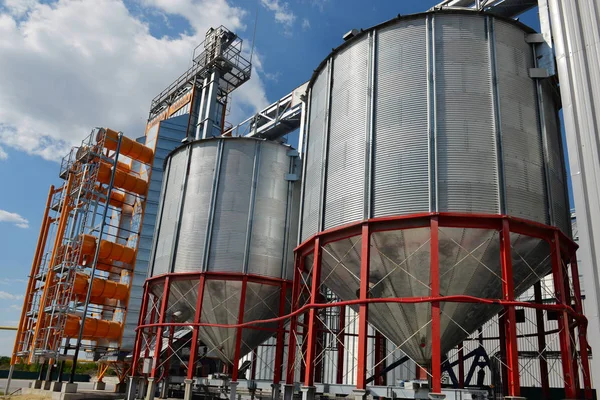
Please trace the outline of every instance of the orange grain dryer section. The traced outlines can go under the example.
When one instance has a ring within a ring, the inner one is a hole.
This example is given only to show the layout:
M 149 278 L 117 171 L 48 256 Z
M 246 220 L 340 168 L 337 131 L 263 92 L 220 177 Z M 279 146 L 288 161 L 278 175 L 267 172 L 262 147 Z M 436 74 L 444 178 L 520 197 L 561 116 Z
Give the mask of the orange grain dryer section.
M 120 152 L 119 153 L 146 164 L 151 163 L 153 158 L 153 150 L 129 138 L 123 136 L 121 141 Z M 105 138 L 104 147 L 110 150 L 116 151 L 118 140 L 118 132 L 108 128 L 98 130 L 96 138 L 97 142 L 99 142 Z
M 92 285 L 91 296 L 98 300 L 106 299 L 125 300 L 128 296 L 128 286 L 120 283 L 100 278 L 94 278 Z M 81 295 L 85 296 L 87 294 L 89 281 L 89 276 L 82 273 L 77 273 L 74 281 L 73 292 L 77 295 Z
M 114 186 L 139 195 L 145 195 L 147 188 L 147 182 L 144 180 L 131 174 L 125 172 L 117 168 L 115 175 L 113 184 Z M 111 176 L 112 168 L 109 164 L 101 161 L 99 168 L 97 177 L 98 181 L 104 184 L 109 184 Z
M 101 260 L 111 260 L 131 264 L 135 258 L 135 249 L 116 243 L 104 240 L 101 240 L 99 254 L 98 258 Z M 82 237 L 82 243 L 81 254 L 85 256 L 93 256 L 96 249 L 97 239 L 93 236 L 84 234 Z
M 83 334 L 83 339 L 102 339 L 117 340 L 121 335 L 122 327 L 121 323 L 97 319 L 86 318 L 84 325 Z M 78 337 L 81 322 L 81 318 L 75 315 L 69 314 L 66 321 L 64 332 L 66 337 Z

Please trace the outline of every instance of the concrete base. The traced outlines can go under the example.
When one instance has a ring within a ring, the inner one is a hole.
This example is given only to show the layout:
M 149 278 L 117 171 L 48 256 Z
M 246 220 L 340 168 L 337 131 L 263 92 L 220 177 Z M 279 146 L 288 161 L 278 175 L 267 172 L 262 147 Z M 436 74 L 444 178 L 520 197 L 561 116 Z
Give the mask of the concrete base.
M 78 384 L 76 383 L 70 383 L 64 382 L 61 389 L 61 393 L 77 393 Z
M 429 399 L 434 400 L 442 400 L 446 399 L 446 395 L 445 394 L 437 393 L 429 393 L 428 396 Z
M 184 392 L 184 400 L 192 400 L 193 391 L 193 382 L 195 382 L 191 379 L 185 379 L 184 382 L 185 387 Z
M 162 399 L 167 399 L 168 397 L 169 379 L 167 378 L 165 378 L 162 382 L 161 384 L 159 398 Z
M 353 390 L 351 397 L 355 398 L 353 399 L 356 400 L 366 400 L 367 396 L 367 391 L 365 390 L 364 390 L 357 389 Z
M 128 400 L 135 400 L 136 398 L 137 388 L 138 378 L 130 375 L 127 387 L 125 399 Z
M 30 384 L 30 388 L 35 389 L 42 389 L 43 383 L 43 381 L 41 380 L 35 380 Z
M 145 400 L 154 400 L 155 396 L 156 388 L 156 383 L 154 378 L 149 377 L 148 379 L 148 383 Z
M 127 383 L 125 382 L 120 382 L 115 385 L 115 389 L 114 392 L 117 393 L 126 393 L 127 389 Z
M 272 383 L 274 384 L 271 384 L 272 391 L 271 392 L 271 399 L 274 400 L 280 400 L 281 395 L 280 393 L 280 389 L 281 385 L 277 383 L 278 384 Z
M 239 382 L 235 381 L 236 382 L 232 381 L 233 382 L 229 382 L 230 391 L 229 395 L 229 399 L 232 400 L 237 400 L 237 387 Z
M 294 385 L 292 384 L 285 384 L 284 387 L 284 400 L 291 400 L 293 399 L 294 391 Z
M 53 381 L 44 381 L 42 387 L 43 390 L 50 390 L 50 389 L 52 382 Z
M 55 392 L 61 392 L 62 388 L 63 382 L 53 381 L 55 382 L 52 382 L 50 387 L 50 391 Z
M 301 390 L 302 396 L 302 400 L 314 400 L 315 398 L 316 388 L 313 386 L 307 387 L 302 385 Z
M 106 383 L 104 382 L 99 381 L 95 382 L 93 386 L 93 390 L 105 390 L 106 388 Z

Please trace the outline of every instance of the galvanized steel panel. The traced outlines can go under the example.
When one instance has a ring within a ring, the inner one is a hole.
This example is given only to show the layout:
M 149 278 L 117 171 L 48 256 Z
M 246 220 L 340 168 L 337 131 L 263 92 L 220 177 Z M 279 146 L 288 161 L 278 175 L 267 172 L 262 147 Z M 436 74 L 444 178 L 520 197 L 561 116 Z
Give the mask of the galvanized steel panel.
M 529 68 L 534 67 L 533 52 L 530 44 L 526 43 L 523 31 L 512 24 L 498 20 L 494 22 L 496 58 L 496 66 L 500 104 L 500 113 L 506 201 L 507 214 L 543 223 L 549 223 L 546 188 L 544 173 L 544 162 L 542 140 L 538 123 L 536 83 L 528 76 Z
M 323 69 L 317 78 L 312 88 L 309 122 L 310 129 L 307 135 L 307 147 L 305 160 L 306 166 L 304 189 L 304 204 L 302 212 L 302 225 L 301 240 L 304 240 L 317 232 L 321 228 L 318 226 L 320 213 L 321 180 L 321 176 L 323 165 L 323 142 L 325 135 L 325 124 L 327 101 L 327 90 L 328 77 L 327 70 Z
M 479 16 L 435 14 L 434 19 L 436 99 L 436 113 L 438 205 L 440 211 L 499 213 L 498 179 L 495 146 L 495 135 L 492 96 L 492 84 L 485 18 Z
M 421 212 L 429 211 L 428 126 L 427 92 L 428 88 L 427 49 L 427 30 L 425 18 L 411 21 L 403 21 L 378 31 L 376 47 L 375 121 L 374 157 L 373 164 L 373 217 Z
M 182 218 L 180 223 L 178 249 L 175 261 L 174 272 L 199 272 L 204 270 L 203 260 L 205 240 L 211 200 L 213 177 L 217 159 L 217 141 L 192 145 L 192 156 L 190 160 L 187 184 L 182 212 Z
M 243 272 L 243 262 L 246 243 L 247 223 L 249 210 L 255 152 L 255 143 L 238 140 L 224 141 L 221 170 L 219 179 L 211 241 L 208 267 L 208 271 L 237 272 Z
M 347 47 L 336 55 L 333 62 L 333 84 L 331 94 L 331 115 L 327 164 L 324 229 L 363 219 L 364 209 L 365 161 L 366 148 L 367 120 L 368 53 L 369 47 L 368 38 L 365 36 L 351 46 Z
M 182 195 L 182 187 L 187 167 L 187 156 L 186 152 L 180 151 L 171 156 L 165 191 L 162 201 L 163 207 L 160 225 L 159 235 L 157 239 L 154 260 L 152 268 L 152 275 L 156 276 L 171 271 L 171 260 L 173 252 L 173 244 L 178 227 L 179 219 L 179 206 Z
M 267 142 L 263 142 L 260 157 L 252 219 L 248 267 L 248 273 L 276 277 L 282 277 L 282 264 L 284 257 L 285 230 L 288 206 L 288 190 L 290 183 L 282 178 L 282 171 L 288 171 L 290 159 L 279 144 Z

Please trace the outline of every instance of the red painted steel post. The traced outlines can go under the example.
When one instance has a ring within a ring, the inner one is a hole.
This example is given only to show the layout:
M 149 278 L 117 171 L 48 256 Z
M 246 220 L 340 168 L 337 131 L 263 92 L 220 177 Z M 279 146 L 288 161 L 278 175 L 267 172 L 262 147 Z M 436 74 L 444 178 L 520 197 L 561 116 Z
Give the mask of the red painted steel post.
M 198 345 L 198 338 L 200 327 L 196 325 L 192 327 L 193 329 L 192 337 L 190 347 L 190 354 L 188 364 L 187 379 L 193 379 L 195 370 L 195 364 L 197 355 Z M 205 285 L 205 275 L 201 273 L 200 277 L 197 295 L 196 308 L 194 318 L 194 324 L 200 323 L 203 304 L 204 291 Z
M 154 351 L 153 362 L 150 378 L 156 378 L 156 372 L 160 356 L 163 328 L 163 324 L 165 323 L 165 319 L 167 310 L 168 301 L 170 286 L 170 278 L 171 277 L 167 276 L 164 281 L 163 295 L 160 310 L 159 321 L 159 325 L 156 336 L 156 343 Z
M 324 325 L 320 318 L 317 318 L 315 329 L 317 329 L 317 335 L 316 346 L 315 355 L 316 353 L 315 362 L 315 378 L 314 378 L 316 382 L 322 382 L 324 351 L 323 342 L 324 344 L 324 336 L 325 330 Z M 319 303 L 324 303 L 324 296 L 319 295 Z M 327 311 L 326 309 L 323 311 Z
M 519 397 L 520 395 L 519 363 L 518 356 L 516 321 L 516 313 L 513 306 L 506 306 L 504 323 L 506 350 L 506 361 L 508 372 L 508 396 Z M 500 249 L 502 276 L 502 281 L 503 299 L 507 301 L 515 301 L 510 237 L 510 228 L 508 219 L 503 219 L 500 234 Z
M 578 327 L 577 325 L 579 339 L 580 357 L 583 373 L 584 395 L 585 399 L 592 399 L 593 395 L 591 387 L 591 378 L 589 364 L 589 360 L 587 336 L 587 325 L 578 321 Z M 573 281 L 573 290 L 574 292 L 576 312 L 581 315 L 583 315 L 583 307 L 577 260 L 574 254 L 571 259 L 571 273 Z
M 314 308 L 310 308 L 308 320 L 308 336 L 306 341 L 307 345 L 306 358 L 306 368 L 304 380 L 304 387 L 313 387 L 314 383 L 316 339 L 318 334 L 316 326 L 317 319 L 315 314 L 319 311 Z M 317 304 L 320 297 L 321 261 L 322 257 L 321 242 L 319 236 L 315 240 L 312 274 L 312 280 L 310 302 L 313 305 Z
M 131 373 L 132 377 L 136 375 L 139 362 L 139 356 L 141 351 L 144 328 L 140 328 L 142 329 L 137 329 L 136 338 L 134 346 Z M 144 290 L 143 294 L 141 307 L 140 311 L 140 315 L 138 319 L 138 326 L 145 324 L 145 320 L 146 316 L 148 303 L 149 299 L 149 293 L 148 286 L 147 282 L 144 286 Z
M 356 389 L 362 390 L 366 390 L 366 375 L 367 353 L 368 331 L 368 303 L 362 303 L 359 305 L 358 326 L 358 343 Z M 368 222 L 362 225 L 360 280 L 359 299 L 363 301 L 369 299 L 369 280 L 370 258 L 370 232 Z
M 542 391 L 545 400 L 551 399 L 550 398 L 549 371 L 546 356 L 546 342 L 545 338 L 546 332 L 545 333 L 544 313 L 542 309 L 536 309 L 537 339 L 540 356 L 539 356 Z M 536 304 L 543 304 L 541 286 L 541 282 L 534 283 L 534 299 Z
M 343 384 L 344 372 L 345 340 L 346 318 L 346 307 L 342 305 L 339 309 L 339 320 L 337 340 L 337 347 L 336 384 Z
M 290 324 L 288 342 L 288 355 L 286 373 L 286 384 L 290 385 L 294 383 L 294 370 L 296 354 L 297 340 L 296 342 L 298 316 L 292 316 L 290 319 Z M 294 265 L 294 273 L 292 285 L 292 299 L 291 312 L 297 311 L 298 307 L 300 288 L 301 272 L 303 269 L 304 261 L 304 257 L 296 253 Z
M 441 393 L 441 320 L 440 303 L 437 301 L 431 303 L 431 309 L 432 323 L 431 327 L 432 353 L 431 365 L 432 383 L 432 393 Z M 431 297 L 440 297 L 439 265 L 439 231 L 438 216 L 432 216 L 430 223 L 430 265 Z
M 464 371 L 464 342 L 459 343 L 458 356 L 458 382 L 459 388 L 464 388 L 464 383 L 465 385 L 464 378 L 465 378 Z
M 239 364 L 241 351 L 242 341 L 243 328 L 237 328 L 236 330 L 235 345 L 234 356 L 232 368 L 232 374 L 231 382 L 238 382 Z M 240 302 L 238 314 L 238 324 L 242 324 L 244 321 L 244 315 L 246 296 L 247 286 L 248 282 L 247 280 L 247 276 L 244 276 L 242 283 L 240 298 Z
M 565 386 L 565 396 L 569 399 L 574 399 L 576 395 L 573 379 L 574 372 L 572 368 L 572 349 L 571 347 L 567 311 L 559 311 L 558 322 L 559 335 L 561 354 L 561 359 L 563 370 L 563 378 Z M 553 239 L 551 242 L 552 270 L 554 280 L 555 294 L 559 304 L 566 305 L 564 291 L 564 280 L 559 236 L 558 231 L 555 231 Z
M 285 339 L 285 321 L 281 319 L 278 323 L 278 328 L 276 338 L 275 361 L 273 383 L 277 384 L 280 383 L 282 375 L 284 353 Z M 287 288 L 287 284 L 288 283 L 284 282 L 280 290 L 279 308 L 278 313 L 278 317 L 282 317 L 285 313 L 285 308 Z

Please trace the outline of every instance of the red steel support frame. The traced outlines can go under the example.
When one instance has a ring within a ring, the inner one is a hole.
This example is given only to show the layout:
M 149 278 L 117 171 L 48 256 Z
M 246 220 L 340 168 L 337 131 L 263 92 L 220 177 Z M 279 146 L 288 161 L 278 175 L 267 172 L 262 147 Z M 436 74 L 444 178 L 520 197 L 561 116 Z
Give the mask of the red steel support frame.
M 165 323 L 165 319 L 168 303 L 169 292 L 170 288 L 169 281 L 170 281 L 168 275 L 164 281 L 163 295 L 160 309 L 159 320 L 160 325 L 159 325 L 156 336 L 156 341 L 152 367 L 150 377 L 155 379 L 158 363 L 160 358 L 161 344 L 162 340 L 163 324 Z
M 518 357 L 516 321 L 516 314 L 514 306 L 505 306 L 504 330 L 505 334 L 506 357 L 506 361 L 508 372 L 507 380 L 508 386 L 508 396 L 516 397 L 520 396 L 519 362 Z M 515 301 L 511 248 L 509 220 L 503 219 L 500 234 L 500 250 L 502 278 L 503 299 L 509 301 Z
M 241 328 L 236 328 L 235 345 L 234 358 L 232 368 L 232 376 L 231 381 L 235 383 L 238 379 L 238 375 L 239 363 L 241 351 L 242 340 L 243 328 L 239 327 Z M 238 324 L 244 323 L 244 316 L 247 285 L 248 282 L 245 276 L 242 284 L 239 309 L 238 316 Z
M 142 348 L 143 336 L 142 331 L 140 331 L 136 336 L 135 344 L 134 345 L 133 358 L 131 370 L 132 372 L 132 376 L 136 375 L 139 362 L 139 356 Z M 143 295 L 142 300 L 138 325 L 141 325 L 145 321 L 149 299 L 149 291 L 145 286 Z
M 197 325 L 193 329 L 192 337 L 190 347 L 190 353 L 188 365 L 187 375 L 187 379 L 193 379 L 195 370 L 195 364 L 197 355 L 198 345 L 198 334 L 200 329 Z M 198 324 L 201 320 L 201 316 L 204 295 L 205 279 L 205 275 L 201 275 L 199 282 L 194 322 Z
M 337 359 L 336 384 L 343 384 L 344 372 L 345 340 L 346 318 L 346 307 L 342 305 L 339 309 L 339 314 L 337 342 Z
M 576 398 L 577 393 L 574 383 L 574 374 L 572 360 L 573 355 L 570 338 L 570 333 L 568 323 L 569 318 L 566 311 L 564 310 L 559 312 L 558 321 L 560 346 L 561 350 L 561 359 L 563 371 L 563 379 L 565 383 L 565 394 L 566 398 L 572 399 Z M 555 232 L 552 240 L 550 241 L 552 262 L 552 271 L 554 280 L 555 294 L 559 304 L 566 305 L 565 301 L 566 297 L 564 291 L 564 287 L 565 289 L 560 244 L 560 239 L 557 232 Z
M 379 331 L 375 331 L 374 346 L 374 366 L 375 364 L 374 373 L 375 377 L 374 383 L 377 385 L 385 385 L 386 383 L 385 374 L 381 374 L 385 366 L 384 364 L 385 354 L 384 356 L 385 348 L 385 339 L 383 335 Z
M 366 390 L 367 341 L 368 343 L 368 304 L 365 302 L 359 305 L 358 320 L 358 343 L 356 388 L 359 390 Z M 369 296 L 369 277 L 370 255 L 370 236 L 369 223 L 362 224 L 361 239 L 360 280 L 359 299 L 365 301 Z
M 318 332 L 314 329 L 317 321 L 316 315 L 317 311 L 315 308 L 311 308 L 308 313 L 308 332 L 306 358 L 306 368 L 304 380 L 304 387 L 314 387 L 314 382 L 316 341 Z M 312 274 L 312 287 L 310 301 L 311 304 L 317 304 L 320 297 L 321 260 L 322 252 L 319 237 L 315 241 Z
M 586 330 L 587 330 L 587 323 L 583 329 L 578 325 L 578 332 L 580 352 L 580 359 L 582 368 L 584 397 L 587 400 L 592 399 L 593 395 L 591 385 L 591 379 L 588 355 L 588 346 Z M 575 301 L 575 311 L 580 314 L 583 314 L 583 309 L 579 276 L 578 267 L 576 256 L 572 256 L 570 264 L 573 283 L 573 289 Z
M 441 334 L 440 319 L 441 315 L 439 302 L 431 302 L 431 312 L 432 322 L 431 326 L 432 350 L 431 370 L 432 378 L 432 389 L 433 393 L 441 393 Z M 439 225 L 437 217 L 433 217 L 430 221 L 430 269 L 431 291 L 430 296 L 435 297 L 440 297 L 439 262 Z
M 288 354 L 286 374 L 286 384 L 290 385 L 294 383 L 295 360 L 297 351 L 297 341 L 296 341 L 298 317 L 294 314 L 290 319 L 290 324 L 288 346 Z M 292 304 L 291 311 L 294 312 L 298 309 L 298 305 L 300 293 L 301 272 L 304 268 L 304 257 L 296 253 L 294 265 L 295 265 L 292 287 Z
M 458 353 L 458 384 L 459 388 L 464 388 L 465 381 L 464 380 L 465 377 L 464 372 L 464 342 L 461 342 L 459 346 Z
M 545 348 L 546 348 L 544 314 L 543 309 L 536 309 L 537 339 L 538 343 L 540 368 L 540 376 L 542 388 L 542 392 L 545 400 L 551 399 L 550 398 L 549 372 Z M 541 282 L 537 282 L 534 286 L 534 299 L 536 303 L 543 304 L 542 292 L 541 287 Z
M 285 321 L 281 319 L 278 323 L 278 329 L 276 339 L 275 361 L 273 383 L 275 384 L 279 384 L 281 380 L 282 375 L 284 354 L 285 338 Z M 284 283 L 282 287 L 280 292 L 279 305 L 279 314 L 280 316 L 285 314 L 285 307 L 287 291 L 287 283 Z

